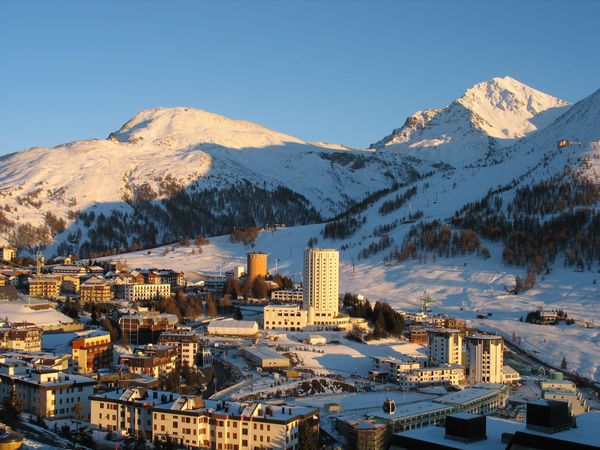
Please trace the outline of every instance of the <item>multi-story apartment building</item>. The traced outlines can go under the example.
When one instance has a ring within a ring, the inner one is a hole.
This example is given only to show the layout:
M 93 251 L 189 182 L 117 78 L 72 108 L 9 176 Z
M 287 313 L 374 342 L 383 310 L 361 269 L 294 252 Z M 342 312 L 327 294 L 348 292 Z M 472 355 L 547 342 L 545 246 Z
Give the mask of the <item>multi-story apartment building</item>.
M 80 284 L 80 298 L 82 303 L 91 302 L 109 302 L 113 297 L 112 283 L 101 276 L 95 275 Z
M 144 300 L 157 299 L 169 297 L 171 293 L 171 284 L 158 284 L 133 284 L 125 285 L 124 290 L 124 297 L 126 301 L 133 302 Z
M 45 418 L 66 418 L 79 416 L 83 419 L 89 418 L 90 410 L 90 404 L 89 397 L 93 394 L 93 390 L 96 380 L 83 376 L 63 373 L 59 370 L 43 367 L 36 367 L 23 361 L 0 356 L 0 396 L 4 397 L 8 395 L 12 386 L 14 385 L 18 395 L 23 400 L 23 411 Z M 81 408 L 81 414 L 76 413 L 78 404 Z
M 503 354 L 504 346 L 502 337 L 490 335 L 475 335 L 466 337 L 466 348 L 467 360 L 466 365 L 467 381 L 469 384 L 482 383 L 503 383 Z
M 200 350 L 200 336 L 189 328 L 185 329 L 177 329 L 170 331 L 166 331 L 160 334 L 159 340 L 159 344 L 165 346 L 171 346 L 177 350 L 177 359 L 179 364 L 194 367 L 196 366 L 196 359 L 197 355 Z
M 287 303 L 303 303 L 303 289 L 277 289 L 270 292 L 271 300 L 273 301 Z
M 157 378 L 164 374 L 167 374 L 175 369 L 178 357 L 177 348 L 165 345 L 157 345 L 150 344 L 134 348 L 133 354 L 120 355 L 119 364 L 126 366 L 131 373 L 151 376 Z
M 116 431 L 123 431 L 133 436 L 144 434 L 153 440 L 168 441 L 189 448 L 202 448 L 251 450 L 259 448 L 299 450 L 299 428 L 304 422 L 317 433 L 319 422 L 319 409 L 281 404 L 277 405 L 270 405 L 258 403 L 232 403 L 205 399 L 195 396 L 181 396 L 177 394 L 134 388 L 123 392 L 119 391 L 93 396 L 91 400 L 92 407 L 91 422 L 101 428 Z
M 441 329 L 435 328 L 428 330 L 428 365 L 433 366 L 438 366 L 443 364 L 462 365 L 462 339 L 460 330 L 454 329 Z
M 69 264 L 62 264 L 54 266 L 51 270 L 53 275 L 61 276 L 66 275 L 78 276 L 80 277 L 86 275 L 88 271 L 85 266 L 81 265 Z
M 307 248 L 304 253 L 304 271 L 303 304 L 304 309 L 308 311 L 308 325 L 336 325 L 335 319 L 339 316 L 339 252 L 334 249 L 327 249 Z
M 61 283 L 61 277 L 38 275 L 29 278 L 29 295 L 38 297 L 51 298 L 58 298 L 60 293 Z
M 41 351 L 41 344 L 42 330 L 33 324 L 31 323 L 24 322 L 20 323 L 14 323 L 7 327 L 0 328 L 0 348 L 17 350 L 34 351 Z
M 17 253 L 17 249 L 13 247 L 0 247 L 0 260 L 11 261 L 15 258 Z
M 87 335 L 78 337 L 70 341 L 72 349 L 72 357 L 74 368 L 78 373 L 85 373 L 96 372 L 102 368 L 108 368 L 112 366 L 113 362 L 113 345 L 111 341 L 110 333 L 103 331 L 94 331 Z
M 119 318 L 119 325 L 124 337 L 128 344 L 135 345 L 140 345 L 150 343 L 157 343 L 161 333 L 165 331 L 173 330 L 179 321 L 176 315 L 161 313 L 151 311 L 132 315 L 125 315 Z
M 374 378 L 386 378 L 392 382 L 399 383 L 401 374 L 408 371 L 422 368 L 421 367 L 421 363 L 411 358 L 402 359 L 389 357 L 372 357 L 372 369 L 369 374 Z
M 463 366 L 459 365 L 442 365 L 434 367 L 426 367 L 414 369 L 399 373 L 397 381 L 403 389 L 413 389 L 430 386 L 456 386 L 463 385 L 465 381 L 465 370 Z
M 62 290 L 66 292 L 75 293 L 79 293 L 80 289 L 81 281 L 80 277 L 77 275 L 62 275 Z
M 266 330 L 274 330 L 297 331 L 304 329 L 307 325 L 307 310 L 301 309 L 299 305 L 269 305 L 264 307 L 264 317 L 263 328 Z

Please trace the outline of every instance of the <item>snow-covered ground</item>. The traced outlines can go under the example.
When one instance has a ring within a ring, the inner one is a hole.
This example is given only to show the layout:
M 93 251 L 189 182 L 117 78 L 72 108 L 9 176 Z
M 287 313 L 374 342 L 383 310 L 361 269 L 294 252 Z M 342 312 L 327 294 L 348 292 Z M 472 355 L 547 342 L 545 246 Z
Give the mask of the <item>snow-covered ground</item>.
M 28 322 L 33 323 L 39 326 L 46 326 L 72 323 L 73 319 L 52 308 L 47 309 L 35 310 L 28 307 L 27 305 L 13 302 L 7 302 L 5 303 L 0 303 L 0 318 L 5 319 L 11 322 Z

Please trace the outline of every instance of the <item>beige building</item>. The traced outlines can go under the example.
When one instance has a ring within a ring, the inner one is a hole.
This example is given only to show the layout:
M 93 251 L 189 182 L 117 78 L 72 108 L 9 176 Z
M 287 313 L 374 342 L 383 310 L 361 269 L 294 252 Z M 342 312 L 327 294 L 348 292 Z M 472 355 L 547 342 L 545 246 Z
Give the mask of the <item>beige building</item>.
M 113 297 L 113 290 L 110 282 L 101 276 L 95 275 L 80 284 L 80 298 L 82 303 L 91 302 L 109 302 Z
M 0 328 L 0 348 L 16 350 L 34 351 L 38 352 L 41 351 L 41 346 L 42 330 L 33 324 L 24 322 L 22 323 L 13 323 L 8 327 Z
M 303 289 L 277 289 L 270 292 L 272 302 L 273 301 L 285 303 L 303 303 Z
M 200 350 L 200 336 L 192 330 L 188 328 L 189 329 L 177 329 L 170 331 L 166 331 L 160 334 L 159 340 L 159 344 L 163 346 L 171 346 L 177 350 L 177 357 L 179 364 L 194 367 L 196 366 L 196 359 L 197 355 Z
M 147 439 L 169 441 L 187 448 L 202 448 L 247 450 L 262 449 L 278 449 L 301 450 L 299 446 L 299 428 L 302 423 L 307 423 L 314 431 L 318 433 L 318 409 L 281 404 L 273 405 L 258 403 L 237 403 L 203 399 L 197 396 L 182 396 L 169 392 L 149 390 L 144 388 L 131 388 L 124 391 L 117 391 L 91 396 L 91 423 L 102 429 L 122 432 L 132 436 L 145 435 Z
M 263 329 L 268 330 L 301 331 L 307 326 L 307 311 L 301 308 L 297 305 L 269 305 L 264 308 L 264 318 Z
M 15 257 L 16 259 L 17 249 L 13 247 L 12 247 L 0 247 L 0 259 L 3 260 L 11 262 Z
M 78 337 L 70 341 L 72 349 L 72 358 L 75 371 L 82 373 L 96 372 L 102 368 L 108 368 L 112 366 L 113 362 L 113 345 L 111 341 L 110 333 L 103 331 L 95 331 L 87 335 Z
M 60 294 L 60 290 L 62 281 L 60 277 L 42 275 L 29 277 L 29 295 L 37 297 L 52 298 L 58 298 Z
M 171 293 L 171 284 L 131 284 L 124 286 L 124 297 L 126 301 L 133 302 L 144 300 L 157 299 L 169 297 Z
M 308 325 L 337 325 L 336 319 L 339 315 L 339 252 L 334 249 L 327 249 L 307 248 L 304 253 L 304 275 L 303 298 L 303 309 L 307 310 L 308 314 Z
M 427 336 L 428 340 L 428 365 L 433 366 L 438 366 L 443 364 L 462 365 L 462 339 L 460 330 L 456 329 L 444 329 L 434 328 L 428 330 Z
M 287 368 L 291 366 L 289 358 L 266 345 L 258 345 L 256 346 L 241 349 L 241 355 L 248 360 L 251 364 L 264 370 L 265 369 Z
M 487 335 L 474 335 L 465 337 L 466 343 L 466 365 L 467 381 L 469 384 L 484 383 L 504 383 L 503 370 L 503 353 L 504 349 L 503 338 L 499 336 Z
M 24 411 L 45 418 L 76 418 L 77 414 L 75 408 L 77 404 L 81 405 L 81 412 L 80 417 L 85 420 L 90 416 L 90 403 L 89 398 L 93 393 L 93 388 L 96 383 L 94 379 L 78 375 L 64 373 L 57 369 L 33 366 L 23 361 L 4 357 L 0 357 L 0 397 L 7 397 L 13 384 L 22 400 Z
M 62 275 L 62 290 L 66 292 L 79 293 L 80 289 L 81 281 L 79 275 Z
M 413 389 L 430 386 L 457 386 L 465 384 L 465 370 L 463 366 L 459 365 L 441 365 L 434 367 L 425 367 L 402 372 L 398 374 L 398 383 L 405 389 Z

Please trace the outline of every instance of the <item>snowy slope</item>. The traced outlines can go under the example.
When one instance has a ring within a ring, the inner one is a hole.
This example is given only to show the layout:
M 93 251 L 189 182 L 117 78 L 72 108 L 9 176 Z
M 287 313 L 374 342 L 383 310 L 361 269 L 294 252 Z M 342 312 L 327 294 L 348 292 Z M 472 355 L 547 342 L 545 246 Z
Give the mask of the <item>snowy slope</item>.
M 456 166 L 464 165 L 497 148 L 511 144 L 515 140 L 545 127 L 568 109 L 569 103 L 529 87 L 509 77 L 497 78 L 478 84 L 467 90 L 463 96 L 446 107 L 420 111 L 406 119 L 404 125 L 371 146 L 379 151 L 391 151 L 444 162 Z
M 222 188 L 244 180 L 268 189 L 284 186 L 306 197 L 323 216 L 334 215 L 346 208 L 349 202 L 361 200 L 367 193 L 387 187 L 395 181 L 402 181 L 415 170 L 421 170 L 418 162 L 405 162 L 400 159 L 384 160 L 368 151 L 350 150 L 344 147 L 319 143 L 314 145 L 248 122 L 229 119 L 218 115 L 188 108 L 149 109 L 137 115 L 106 140 L 77 141 L 52 148 L 32 148 L 0 158 L 0 196 L 6 218 L 18 224 L 29 223 L 35 226 L 43 225 L 43 216 L 48 210 L 71 223 L 74 212 L 91 210 L 106 213 L 113 209 L 131 210 L 125 202 L 136 188 L 147 183 L 160 199 L 171 194 L 162 189 L 167 183 L 178 189 Z M 9 233 L 1 233 L 0 240 L 6 242 Z
M 596 182 L 600 179 L 600 90 L 575 104 L 550 125 L 519 140 L 498 152 L 494 160 L 483 159 L 469 167 L 437 172 L 425 179 L 414 181 L 418 194 L 399 209 L 387 215 L 379 214 L 380 205 L 397 194 L 391 194 L 372 204 L 363 214 L 368 220 L 351 238 L 336 241 L 322 238 L 323 225 L 311 225 L 261 233 L 253 248 L 238 244 L 232 244 L 226 236 L 211 238 L 211 244 L 203 247 L 203 254 L 192 254 L 192 248 L 177 247 L 166 254 L 163 249 L 121 255 L 131 266 L 166 267 L 183 270 L 190 280 L 198 279 L 204 274 L 214 275 L 245 263 L 245 253 L 251 250 L 269 252 L 269 268 L 292 276 L 298 283 L 302 276 L 302 252 L 310 238 L 318 238 L 318 247 L 332 247 L 341 249 L 340 290 L 362 293 L 372 300 L 384 299 L 400 309 L 419 310 L 421 297 L 425 290 L 436 300 L 432 309 L 475 320 L 476 311 L 493 312 L 493 318 L 476 324 L 501 333 L 510 339 L 514 333 L 549 362 L 558 365 L 566 353 L 570 368 L 600 380 L 597 364 L 600 347 L 598 327 L 600 323 L 600 277 L 597 264 L 589 271 L 578 272 L 574 268 L 564 267 L 561 260 L 557 260 L 549 274 L 540 274 L 535 288 L 518 295 L 508 294 L 504 288 L 514 286 L 516 276 L 524 276 L 525 268 L 505 265 L 502 261 L 502 245 L 497 243 L 483 242 L 491 250 L 491 258 L 485 260 L 474 255 L 422 260 L 409 260 L 404 263 L 388 262 L 385 257 L 390 249 L 361 260 L 359 251 L 379 239 L 374 233 L 375 228 L 401 220 L 411 212 L 422 211 L 424 221 L 438 220 L 445 221 L 464 205 L 481 199 L 488 190 L 517 180 L 516 186 L 500 194 L 507 205 L 517 188 L 544 180 L 562 172 L 567 165 L 578 169 Z M 520 317 L 542 305 L 565 310 L 570 317 L 595 323 L 597 328 L 583 328 L 580 324 L 565 330 L 537 326 L 518 322 Z M 400 223 L 388 233 L 396 245 L 400 245 L 412 224 Z M 558 150 L 556 143 L 560 139 L 570 139 L 573 145 Z

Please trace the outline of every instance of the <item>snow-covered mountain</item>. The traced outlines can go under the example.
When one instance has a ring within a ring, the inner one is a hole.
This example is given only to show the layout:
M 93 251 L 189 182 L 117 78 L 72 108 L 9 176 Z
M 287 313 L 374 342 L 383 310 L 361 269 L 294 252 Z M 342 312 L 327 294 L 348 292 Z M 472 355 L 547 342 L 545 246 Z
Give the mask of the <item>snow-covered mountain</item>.
M 380 198 L 391 200 L 399 191 L 398 185 L 416 185 L 420 191 L 409 204 L 429 217 L 445 220 L 464 204 L 481 198 L 481 193 L 509 181 L 545 161 L 545 174 L 556 173 L 561 167 L 548 168 L 548 158 L 556 156 L 556 141 L 562 138 L 581 143 L 581 155 L 595 146 L 589 143 L 600 139 L 598 92 L 574 106 L 506 77 L 478 84 L 446 108 L 421 111 L 408 118 L 404 126 L 373 146 L 375 150 L 357 150 L 338 144 L 312 143 L 250 123 L 191 108 L 158 108 L 141 112 L 103 140 L 76 141 L 51 148 L 34 148 L 0 157 L 0 241 L 30 242 L 50 228 L 52 236 L 44 235 L 36 242 L 50 244 L 46 253 L 97 249 L 116 251 L 134 245 L 159 244 L 183 235 L 226 233 L 233 227 L 284 221 L 289 225 L 312 223 L 339 214 L 362 200 L 364 216 L 377 225 L 381 220 L 370 220 L 379 214 L 368 206 Z M 400 207 L 400 219 L 410 212 Z M 478 180 L 472 187 L 466 180 Z M 386 197 L 384 189 L 393 191 Z
M 394 152 L 447 163 L 456 166 L 467 164 L 499 148 L 510 145 L 517 139 L 544 128 L 569 108 L 569 103 L 529 87 L 509 77 L 497 78 L 478 84 L 467 90 L 463 96 L 446 107 L 420 111 L 407 118 L 403 126 L 370 147 L 379 151 Z

